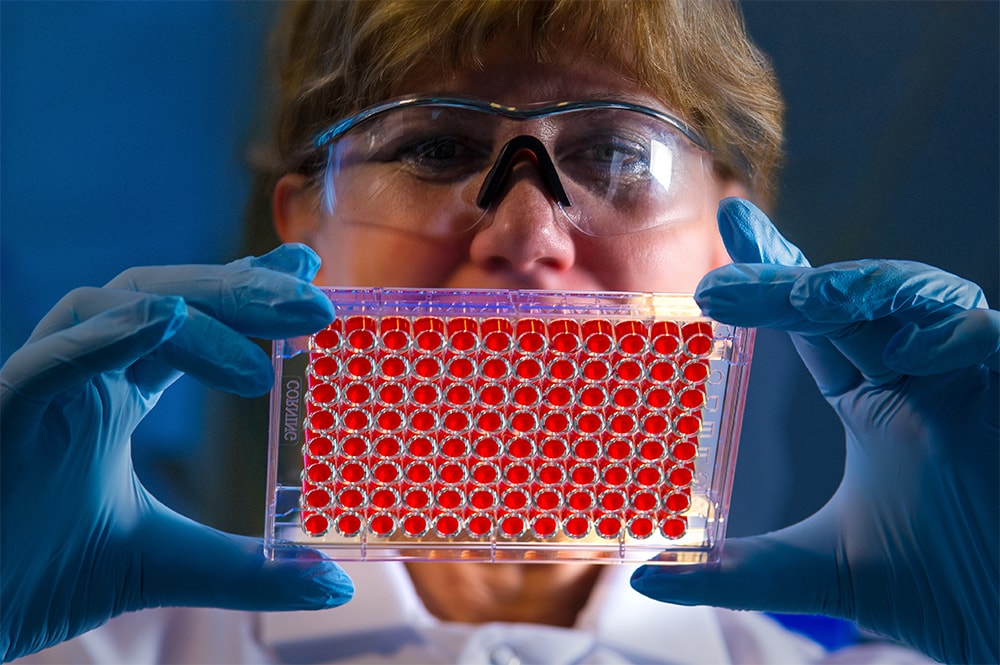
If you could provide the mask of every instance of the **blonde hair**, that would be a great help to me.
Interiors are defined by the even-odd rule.
[[[568,48],[577,52],[599,53],[604,63],[643,86],[702,133],[711,145],[717,171],[724,177],[742,180],[764,205],[772,200],[781,153],[783,103],[768,61],[748,40],[738,6],[726,0],[359,0],[352,2],[313,0],[286,6],[275,34],[277,93],[274,146],[279,172],[314,173],[320,166],[311,138],[334,121],[388,98],[417,66],[437,66],[444,75],[459,69],[481,66],[480,55],[500,36],[543,62],[557,49]]]

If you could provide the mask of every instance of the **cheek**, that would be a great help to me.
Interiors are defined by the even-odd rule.
[[[710,271],[731,262],[719,232],[716,216],[720,200],[729,196],[746,196],[746,190],[740,183],[733,181],[721,181],[711,176],[703,185],[704,196],[699,215],[685,223],[674,225],[668,224],[647,232],[621,238],[620,242],[610,243],[603,252],[604,264],[600,269],[603,281],[616,290],[649,291],[681,293],[693,293],[701,279]],[[593,265],[602,258],[599,249],[593,256]]]
[[[444,282],[455,269],[467,250],[460,241],[431,240],[376,226],[344,224],[327,222],[310,243],[324,262],[314,282],[323,285],[349,287],[383,286],[388,287],[432,287]]]
[[[660,229],[621,238],[595,249],[588,256],[588,262],[593,266],[592,271],[600,276],[600,280],[610,290],[692,293],[703,276],[711,270],[730,262],[713,220],[680,229]]]

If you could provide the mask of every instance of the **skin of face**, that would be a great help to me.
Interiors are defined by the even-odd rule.
[[[305,242],[320,254],[323,264],[315,283],[330,286],[355,287],[366,286],[429,288],[515,288],[569,290],[692,292],[705,272],[730,262],[715,223],[718,203],[723,197],[747,195],[741,183],[719,180],[707,169],[700,216],[629,235],[598,238],[581,233],[562,216],[530,160],[521,160],[511,170],[503,194],[485,222],[463,235],[446,238],[429,238],[381,226],[327,217],[304,176],[292,173],[281,178],[274,191],[273,210],[276,229],[283,242]],[[597,576],[593,564],[477,564],[464,562],[407,564],[416,590],[431,612],[441,619],[476,623],[488,621],[520,621],[569,626],[585,603]],[[539,64],[500,42],[483,54],[482,68],[464,70],[449,77],[428,66],[393,91],[393,95],[439,95],[472,97],[513,106],[565,100],[616,99],[671,111],[647,91],[592,57],[568,52]],[[385,203],[379,217],[412,214],[406,207]]]

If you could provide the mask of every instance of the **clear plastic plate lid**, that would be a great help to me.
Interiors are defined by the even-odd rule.
[[[638,561],[696,565],[717,560],[722,548],[754,331],[720,324],[701,315],[691,296],[671,294],[469,290],[325,289],[338,314],[335,323],[315,335],[275,342],[273,355],[277,378],[272,397],[265,545],[266,556],[278,559],[304,547],[323,549],[339,560]]]

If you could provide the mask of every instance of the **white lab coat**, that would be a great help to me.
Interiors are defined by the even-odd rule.
[[[910,651],[887,644],[869,644],[828,653],[817,643],[785,629],[765,615],[703,607],[681,607],[652,601],[633,591],[627,582],[634,566],[607,566],[573,628],[501,623],[470,625],[438,621],[425,610],[401,562],[343,564],[357,586],[354,600],[340,608],[316,612],[254,613],[198,608],[162,608],[123,615],[85,635],[16,661],[19,665],[85,663],[140,665],[146,663],[294,663],[298,664],[351,663],[529,665],[582,665],[640,663],[776,663],[885,663],[902,664],[931,662]]]

